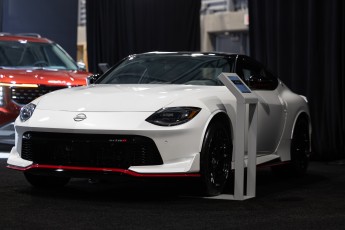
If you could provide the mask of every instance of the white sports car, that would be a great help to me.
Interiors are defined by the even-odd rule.
[[[217,79],[221,72],[233,72],[238,74],[258,98],[257,164],[274,165],[289,163],[289,173],[303,174],[307,168],[310,149],[310,117],[306,98],[293,93],[278,79],[273,76],[264,66],[247,56],[234,54],[208,53],[153,52],[129,56],[87,86],[56,91],[45,95],[24,106],[15,124],[16,132],[16,144],[13,148],[8,159],[8,167],[14,169],[23,171],[28,181],[35,186],[61,186],[66,184],[71,177],[97,178],[106,175],[123,174],[136,177],[200,177],[206,196],[221,194],[232,168],[234,130],[236,118],[236,97]]]

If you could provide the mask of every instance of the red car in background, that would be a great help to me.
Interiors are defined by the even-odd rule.
[[[86,78],[92,74],[85,70],[85,66],[80,66],[57,44],[36,34],[26,34],[20,35],[0,34],[0,144],[14,144],[14,130],[13,123],[19,113],[22,106],[30,102],[40,96],[55,90],[71,87],[86,85]]]

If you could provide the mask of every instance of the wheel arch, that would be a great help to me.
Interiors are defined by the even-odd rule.
[[[232,141],[233,143],[234,137],[234,128],[230,118],[226,112],[227,111],[219,110],[217,111],[215,111],[210,117],[204,128],[203,133],[200,144],[200,152],[202,148],[202,147],[205,137],[207,129],[212,122],[219,121],[224,122],[224,123],[230,131],[231,142]]]
[[[311,134],[311,121],[310,117],[308,113],[304,111],[300,111],[295,117],[291,132],[290,137],[292,139],[295,129],[296,124],[299,119],[304,119],[308,122],[309,132],[309,137]]]
[[[310,116],[306,111],[300,111],[296,116],[294,121],[290,136],[291,140],[292,139],[295,131],[295,127],[298,120],[303,119],[305,119],[306,120],[308,124],[309,134],[309,144],[310,142],[309,149],[310,153],[311,151],[311,140],[312,128]]]

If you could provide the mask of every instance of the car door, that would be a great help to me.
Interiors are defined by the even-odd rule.
[[[236,64],[236,72],[258,97],[259,104],[258,105],[258,119],[257,142],[257,146],[258,154],[270,154],[275,152],[281,138],[285,122],[285,105],[279,95],[277,88],[278,86],[278,81],[270,72],[266,70],[264,66],[249,57],[243,56],[238,56]]]

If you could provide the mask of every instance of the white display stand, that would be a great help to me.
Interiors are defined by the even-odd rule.
[[[236,108],[236,126],[234,130],[234,168],[235,172],[234,185],[234,195],[224,194],[214,197],[210,197],[213,199],[238,200],[243,200],[255,197],[256,189],[256,166],[257,132],[257,124],[258,108],[257,110],[258,99],[256,95],[249,89],[236,73],[221,73],[218,77],[220,81],[224,84],[237,99]],[[246,191],[244,191],[245,173],[245,150],[247,149],[247,178]],[[246,136],[246,128],[248,128],[247,139]],[[248,117],[246,112],[248,107]],[[248,125],[245,124],[247,119]],[[245,146],[247,143],[247,148]]]

